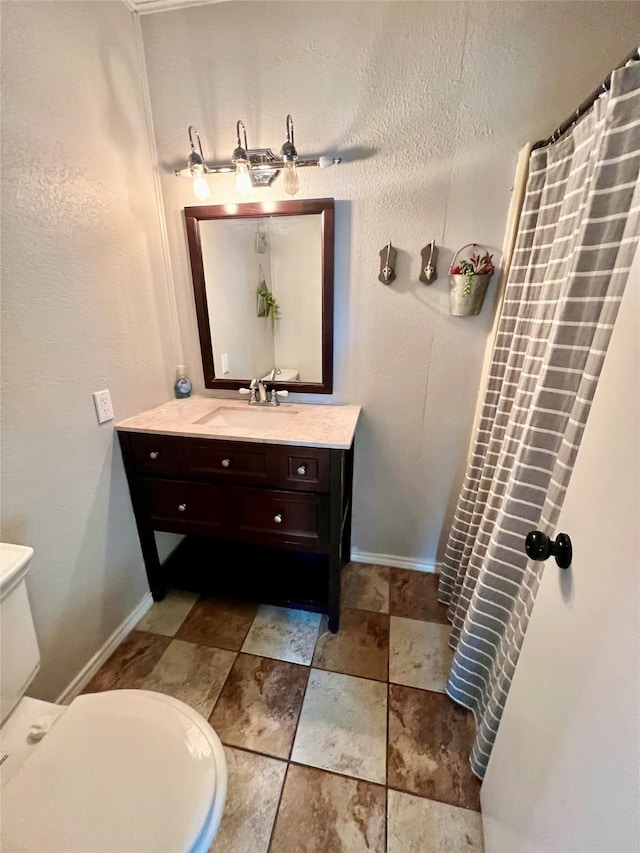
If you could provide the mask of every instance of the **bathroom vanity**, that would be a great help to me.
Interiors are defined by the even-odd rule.
[[[252,599],[328,613],[330,630],[338,631],[341,565],[350,559],[353,453],[354,434],[360,406],[289,404],[273,407],[251,407],[244,401],[198,397],[172,401],[122,422],[117,427],[148,579],[154,600],[162,600],[168,585],[198,584],[206,591],[240,595]],[[185,539],[165,565],[159,561],[155,530],[185,534]]]
[[[248,401],[196,397],[176,400],[122,422],[117,426],[152,597],[160,601],[170,585],[327,612],[331,631],[338,630],[341,564],[350,558],[351,508],[354,434],[360,407],[347,405],[248,405]],[[184,213],[205,387],[222,391],[246,389],[250,382],[267,381],[271,393],[331,394],[333,381],[334,199],[305,200],[187,207]],[[162,565],[158,553],[155,531],[184,534],[184,540]]]

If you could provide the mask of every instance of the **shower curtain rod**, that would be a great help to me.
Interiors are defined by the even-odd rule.
[[[562,136],[584,115],[589,111],[597,99],[605,92],[609,90],[613,72],[623,67],[629,62],[640,59],[640,47],[637,47],[627,56],[622,61],[605,79],[580,105],[572,115],[568,118],[546,139],[538,141],[532,145],[532,151],[546,146],[556,141]]]

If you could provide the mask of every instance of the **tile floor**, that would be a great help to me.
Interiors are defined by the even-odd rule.
[[[198,596],[184,591],[172,591],[162,603],[156,603],[86,687],[85,692],[123,688],[141,688],[161,691],[182,699],[208,718],[225,746],[229,772],[229,792],[221,827],[211,850],[215,853],[424,853],[432,851],[483,851],[478,781],[470,771],[468,757],[474,735],[473,717],[443,694],[450,661],[446,608],[436,601],[437,577],[406,570],[352,563],[344,569],[341,626],[337,636],[328,631],[325,617],[296,610]]]

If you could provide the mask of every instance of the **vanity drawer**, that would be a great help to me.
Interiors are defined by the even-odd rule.
[[[122,433],[120,437],[126,436],[137,473],[145,475],[172,476],[240,485],[285,488],[293,491],[328,492],[330,485],[330,451],[325,449],[263,444],[234,441],[224,441],[140,433]]]
[[[178,474],[180,469],[179,452],[180,439],[156,434],[136,433],[121,433],[127,437],[135,466],[138,472],[144,474],[171,475]]]
[[[283,543],[318,546],[322,547],[326,544],[328,536],[328,499],[320,495],[271,490],[245,489],[240,488],[236,490],[238,502],[237,507],[237,528],[240,538],[249,541],[279,544]]]
[[[222,485],[181,481],[177,480],[145,479],[144,484],[149,515],[158,529],[189,533],[225,533],[229,525],[229,501],[228,490]]]
[[[181,475],[202,479],[219,479],[231,483],[245,483],[251,485],[266,485],[275,484],[274,460],[264,445],[241,442],[230,442],[211,440],[188,439],[183,441],[181,448]]]
[[[280,474],[279,485],[295,490],[329,492],[330,455],[328,450],[306,448],[280,447]]]

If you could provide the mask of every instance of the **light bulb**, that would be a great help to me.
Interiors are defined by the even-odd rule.
[[[197,199],[203,202],[208,200],[211,197],[210,188],[202,170],[198,169],[192,169],[193,179],[193,192]]]
[[[252,182],[250,172],[247,164],[239,161],[236,165],[235,187],[239,195],[246,197],[250,195],[252,191]]]
[[[284,184],[284,189],[286,193],[292,196],[298,192],[299,188],[299,181],[296,164],[294,160],[287,160],[285,165]]]

